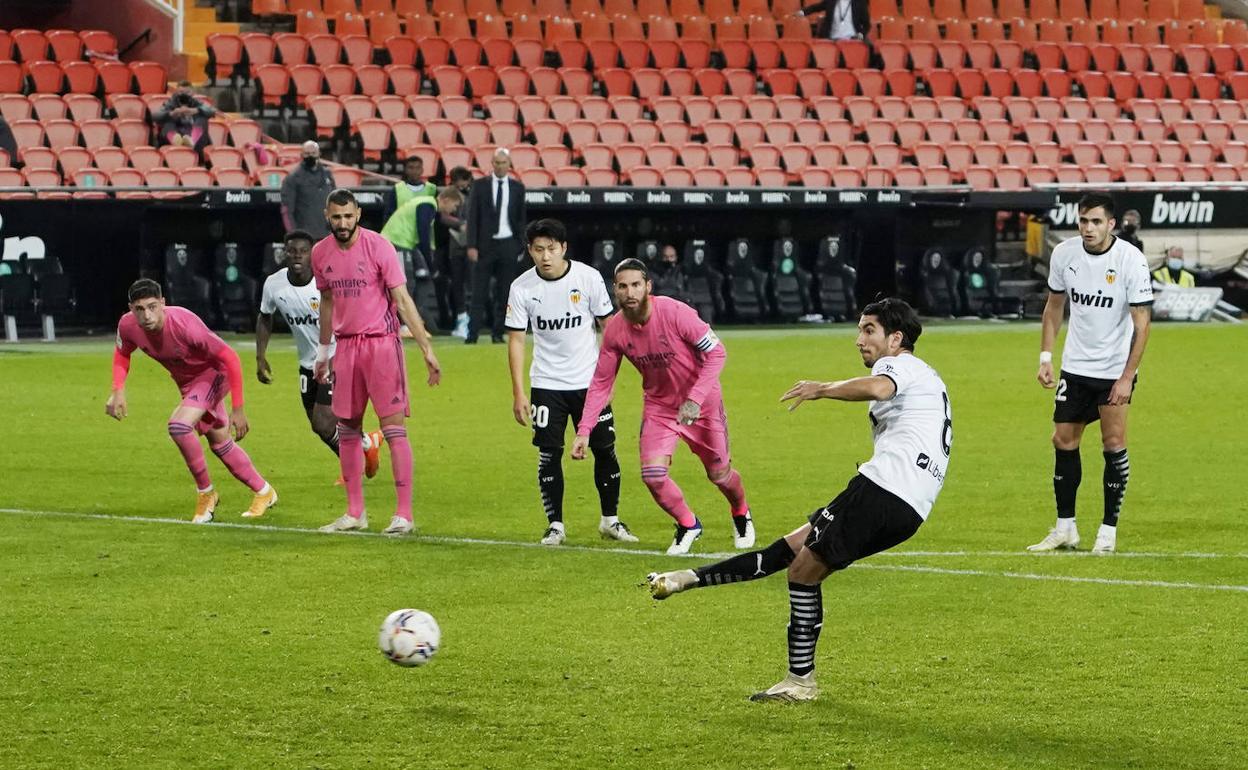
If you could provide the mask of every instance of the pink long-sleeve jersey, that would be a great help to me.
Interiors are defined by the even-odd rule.
[[[588,437],[602,409],[609,400],[622,357],[627,358],[641,373],[646,417],[675,419],[681,405],[686,400],[698,403],[704,415],[723,401],[719,377],[727,357],[724,347],[708,324],[701,320],[693,308],[675,299],[659,296],[651,296],[651,315],[644,324],[633,324],[620,312],[607,322],[594,375],[589,388],[577,434]]]

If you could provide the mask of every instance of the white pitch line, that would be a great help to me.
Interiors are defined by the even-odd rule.
[[[957,576],[992,577],[1041,581],[1084,583],[1118,586],[1242,592],[1248,593],[1248,585],[1217,584],[1087,577],[947,568],[907,565],[892,565],[859,562],[853,566],[858,569],[924,573]],[[234,529],[289,534],[339,535],[396,539],[378,532],[346,532],[322,533],[318,529],[219,521],[204,525],[196,525],[185,519],[10,508],[0,508],[0,513],[13,515],[101,520],[135,523],[184,525],[204,529]],[[541,549],[553,552],[565,551],[658,557],[667,556],[664,551],[630,548],[598,548],[586,546],[566,545],[552,548],[535,542],[463,537],[415,535],[407,538],[414,541],[458,545],[479,545]],[[898,551],[876,555],[911,556],[954,555],[969,557],[984,555],[976,552],[912,552]],[[727,558],[736,554],[731,552],[719,553],[700,552],[668,558],[698,559],[703,561]],[[1220,555],[1208,554],[1202,557],[1216,557]],[[1179,554],[1158,554],[1165,557]],[[1013,552],[998,552],[1005,556]],[[1037,559],[1047,557],[1033,554]]]

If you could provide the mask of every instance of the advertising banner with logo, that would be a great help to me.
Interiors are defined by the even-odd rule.
[[[1134,209],[1140,212],[1142,229],[1243,228],[1248,228],[1248,203],[1242,190],[1177,190],[1173,191],[1115,191],[1113,195],[1117,217],[1127,210]],[[1078,221],[1077,202],[1083,193],[1073,192],[1058,194],[1059,203],[1048,213],[1054,229],[1077,229]]]
[[[1217,304],[1221,300],[1223,289],[1215,287],[1189,287],[1167,286],[1156,293],[1153,309],[1153,319],[1161,321],[1184,321],[1199,322],[1208,321]]]

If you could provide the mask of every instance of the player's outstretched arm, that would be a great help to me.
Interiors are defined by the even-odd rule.
[[[1042,337],[1039,369],[1037,375],[1037,379],[1044,388],[1051,388],[1055,386],[1055,381],[1052,363],[1052,351],[1065,314],[1066,294],[1061,292],[1054,292],[1050,290],[1042,316]]]
[[[273,325],[272,314],[266,313],[258,313],[256,328],[256,346],[257,378],[263,384],[270,384],[272,380],[272,371],[267,359],[267,347],[271,337]]]
[[[130,366],[130,355],[117,348],[114,348],[113,365],[113,377],[112,390],[106,404],[105,410],[107,415],[119,421],[127,416],[127,405],[125,393],[125,384]]]
[[[832,399],[846,401],[880,401],[892,399],[896,392],[896,384],[888,377],[881,374],[834,382],[800,381],[782,395],[780,401],[793,401],[789,406],[789,411],[793,411],[805,401],[824,399]]]
[[[513,415],[517,423],[526,427],[531,406],[524,388],[523,366],[525,357],[525,343],[526,331],[508,330],[508,361],[513,394]]]
[[[389,289],[400,319],[408,328],[417,344],[421,349],[428,374],[427,382],[429,386],[435,386],[440,383],[441,375],[440,364],[433,350],[431,340],[421,317],[405,285],[400,284]]]

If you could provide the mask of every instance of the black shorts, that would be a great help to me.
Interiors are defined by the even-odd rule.
[[[564,391],[532,388],[530,392],[530,418],[534,432],[533,445],[541,448],[562,449],[567,424],[570,419],[574,430],[580,421],[585,402],[587,390]],[[613,445],[615,440],[614,420],[611,406],[607,403],[589,437],[589,446],[599,448]]]
[[[299,383],[301,400],[306,413],[311,417],[314,405],[319,404],[327,406],[332,405],[332,375],[330,382],[321,383],[316,380],[312,370],[300,367],[299,372]]]
[[[1107,404],[1115,380],[1093,378],[1061,371],[1054,399],[1053,423],[1069,423],[1090,424],[1100,419],[1099,407]],[[1138,375],[1132,382],[1132,393],[1138,379]]]
[[[860,473],[850,481],[844,491],[826,506],[815,511],[810,517],[811,528],[804,545],[813,551],[833,571],[841,570],[858,560],[900,544],[917,532],[923,520],[911,506],[892,493],[885,490]]]

